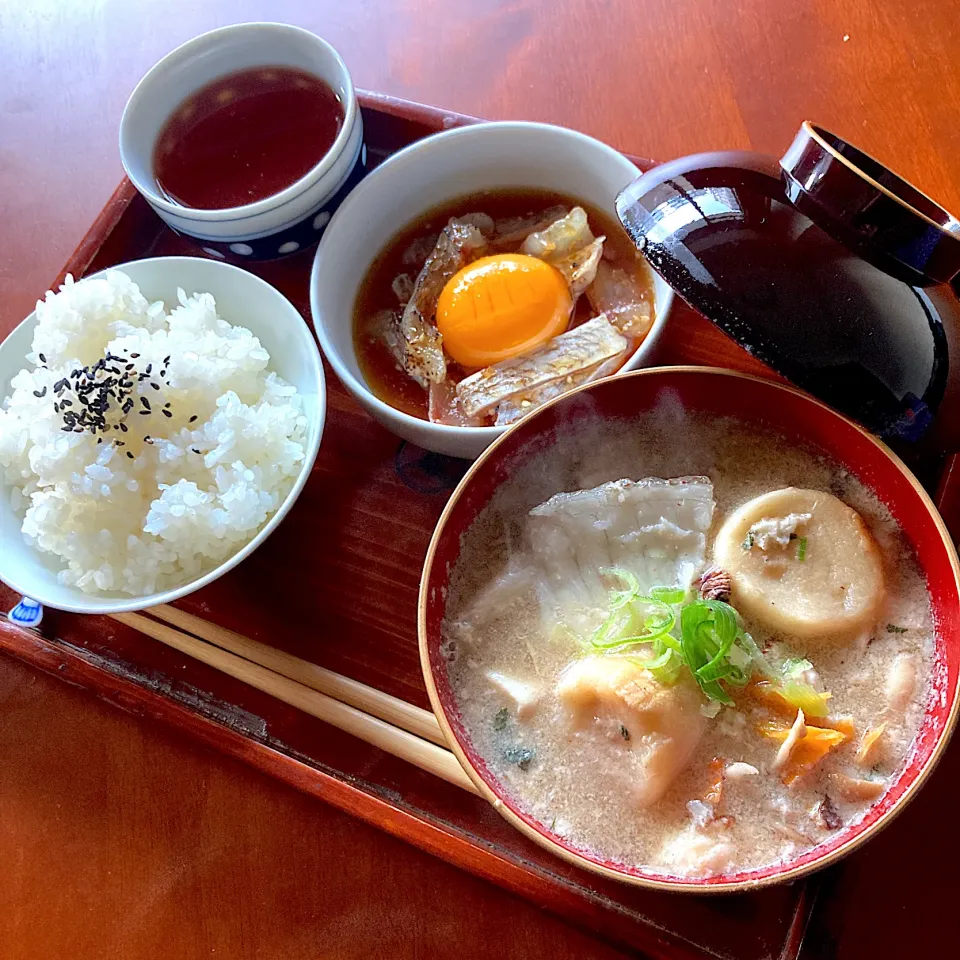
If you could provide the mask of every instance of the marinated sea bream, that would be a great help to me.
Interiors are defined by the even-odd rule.
[[[442,347],[442,340],[434,321],[438,298],[445,285],[464,264],[469,256],[484,247],[486,241],[479,229],[471,223],[452,220],[441,233],[418,276],[399,321],[401,354],[400,361],[407,374],[423,386],[428,382],[439,383],[446,379],[446,362]]]
[[[500,215],[529,200],[495,192],[461,200],[426,222],[423,232],[405,233],[377,259],[361,290],[356,309],[357,353],[366,379],[377,394],[395,406],[438,423],[460,426],[507,425],[573,387],[611,375],[621,368],[649,332],[654,317],[651,276],[620,227],[577,203],[545,203],[520,215]]]
[[[682,433],[667,415],[632,429],[626,424],[563,443],[512,475],[466,534],[451,584],[443,630],[450,678],[466,731],[509,797],[552,832],[586,853],[668,875],[694,877],[726,874],[796,858],[859,819],[884,793],[909,754],[928,694],[933,633],[925,584],[895,522],[854,478],[818,457],[735,423],[686,421]],[[633,479],[623,469],[632,462],[639,468]]]

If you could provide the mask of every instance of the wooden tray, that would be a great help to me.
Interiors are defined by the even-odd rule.
[[[586,927],[605,938],[658,958],[797,958],[820,879],[739,896],[696,898],[637,890],[581,872],[535,846],[507,825],[486,803],[111,620],[48,611],[40,633],[0,624],[0,648],[132,712],[156,718],[211,746]],[[466,464],[403,444],[363,413],[327,368],[328,415],[320,453],[311,478],[290,517],[251,558],[211,586],[179,603],[184,609],[430,709],[419,666],[416,632],[416,598],[421,567],[433,526]],[[77,277],[123,261],[161,255],[201,255],[197,247],[167,230],[126,179],[115,192],[62,272]],[[406,102],[361,93],[368,153],[375,163],[409,142],[437,131],[479,121]],[[775,376],[679,300],[653,360],[659,363],[707,363]],[[286,294],[309,320],[308,281],[313,250],[282,261],[251,268]],[[9,609],[18,598],[0,584],[0,601]]]

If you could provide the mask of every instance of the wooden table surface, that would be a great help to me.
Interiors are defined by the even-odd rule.
[[[570,125],[634,153],[663,158],[714,148],[747,148],[780,154],[803,119],[815,119],[880,157],[956,212],[960,204],[960,4],[936,0],[599,0],[210,0],[5,0],[0,6],[0,336],[31,310],[122,175],[115,142],[119,117],[128,92],[153,61],[189,37],[220,24],[261,18],[293,22],[320,33],[339,47],[359,86],[490,118],[534,119]],[[615,957],[617,952],[493,888],[248,770],[4,658],[0,662],[0,958],[225,958],[378,957]],[[840,918],[826,909],[809,938],[809,957],[912,956],[910,926],[897,908],[895,877],[882,884],[883,844],[896,843],[896,827],[876,843],[858,882],[889,888],[868,908]],[[957,926],[940,887],[924,941],[935,945]]]

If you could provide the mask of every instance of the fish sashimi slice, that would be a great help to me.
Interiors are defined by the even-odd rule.
[[[493,411],[500,402],[516,394],[536,390],[549,384],[591,369],[604,362],[620,355],[630,343],[602,317],[592,319],[573,329],[552,339],[528,354],[502,361],[467,377],[457,385],[457,393],[462,409],[467,416],[474,416]]]
[[[458,400],[456,389],[456,383],[448,376],[440,383],[429,383],[428,392],[428,418],[431,422],[457,426],[484,426],[485,422],[483,416],[468,417],[463,411]]]
[[[626,336],[636,340],[646,336],[653,322],[653,309],[642,286],[634,274],[601,260],[597,265],[592,281],[586,288],[586,293],[592,307],[597,313],[605,315],[610,323]]]
[[[501,219],[495,222],[494,236],[491,241],[491,246],[500,249],[521,243],[532,233],[543,230],[551,224],[567,215],[568,211],[566,207],[558,205],[549,208],[540,213],[524,217],[513,217]]]
[[[409,302],[414,290],[414,279],[407,273],[402,273],[397,275],[391,283],[391,287],[398,300],[401,310]]]
[[[399,310],[384,309],[379,311],[371,318],[370,325],[371,334],[373,338],[382,342],[396,363],[399,369],[403,369],[422,387],[426,388],[428,384],[427,380],[420,376],[405,370],[406,354],[406,346],[400,331],[400,314]]]
[[[576,375],[572,375],[548,384],[536,390],[511,396],[502,401],[497,408],[496,425],[509,425],[548,401],[567,392],[577,386],[590,382],[594,382],[616,372],[624,362],[626,351],[610,359]]]
[[[606,483],[592,489],[558,494],[531,510],[527,522],[527,534],[532,552],[543,572],[540,593],[542,613],[547,620],[564,622],[578,630],[596,619],[596,611],[607,608],[610,583],[600,572],[602,568],[619,567],[634,573],[644,594],[655,586],[679,587],[687,591],[705,564],[706,535],[712,521],[714,506],[712,482],[706,477],[683,477],[671,479],[649,478],[638,481],[626,479]]]
[[[485,239],[488,239],[494,235],[496,228],[495,221],[487,213],[479,212],[466,214],[449,220],[447,225],[474,226],[483,234]]]
[[[568,284],[574,303],[587,288],[594,282],[601,259],[605,237],[599,237],[587,245],[576,250],[563,258],[552,260],[552,265],[561,273]]]
[[[435,324],[437,301],[444,286],[471,256],[483,248],[486,242],[482,233],[473,223],[451,220],[441,233],[418,276],[400,322],[400,331],[403,341],[403,368],[412,377],[422,383],[426,381],[437,383],[446,378],[446,362],[442,346],[442,338]]]
[[[531,233],[525,240],[521,249],[522,253],[550,262],[567,256],[593,242],[594,238],[589,226],[587,215],[583,208],[576,206],[568,214],[558,219],[542,230]]]

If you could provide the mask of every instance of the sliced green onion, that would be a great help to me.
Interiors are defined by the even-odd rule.
[[[716,600],[695,600],[684,604],[687,594],[682,588],[661,586],[651,588],[649,597],[640,595],[639,581],[630,571],[619,568],[602,568],[600,574],[619,580],[625,588],[611,592],[607,617],[591,636],[590,645],[607,654],[623,653],[640,644],[650,644],[652,657],[637,660],[658,682],[675,683],[686,666],[709,701],[730,705],[734,703],[724,685],[734,687],[746,684],[755,671],[771,677],[774,673],[750,635],[744,631],[742,619],[732,605]]]
[[[799,537],[796,558],[799,562],[804,562],[806,558],[808,541],[806,537]]]
[[[641,588],[638,580],[634,574],[628,570],[621,568],[612,567],[599,569],[600,575],[621,580],[626,586],[625,590],[616,591],[611,594],[611,611],[624,606],[639,596]]]
[[[761,674],[769,679],[775,677],[775,671],[763,655],[756,643],[748,632],[743,631],[738,638],[738,644],[750,657],[756,670]]]
[[[781,680],[775,684],[775,689],[784,700],[792,706],[802,710],[804,714],[816,718],[828,717],[830,693],[821,693],[803,677],[806,671],[814,669],[813,665],[807,658],[789,658],[780,665]]]
[[[644,663],[645,668],[658,681],[665,684],[672,684],[677,680],[684,666],[684,662],[680,654],[675,650],[668,647],[657,657]]]
[[[736,683],[742,683],[745,676],[744,671],[732,664],[727,656],[740,631],[739,617],[730,605],[718,600],[699,600],[686,605],[681,611],[681,644],[683,658],[703,692],[709,699],[732,705],[732,700],[720,684],[721,680],[731,679]]]
[[[596,630],[591,638],[592,646],[602,649],[614,650],[634,644],[647,643],[668,633],[676,624],[676,615],[666,604],[649,597],[637,597],[626,606],[622,605],[613,609],[602,625]]]
[[[658,587],[653,587],[650,592],[650,596],[654,599],[670,605],[674,605],[682,603],[687,593],[682,588]]]
[[[793,680],[786,680],[777,686],[777,690],[783,698],[792,706],[803,711],[805,715],[816,718],[822,718],[829,715],[829,694],[820,693],[810,684],[803,681]]]
[[[807,658],[799,658],[793,657],[783,661],[780,667],[780,672],[784,679],[791,680],[802,680],[805,672],[809,670],[813,670],[813,664]]]

